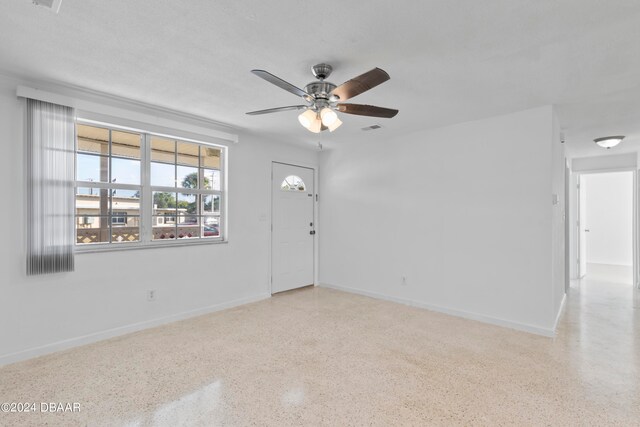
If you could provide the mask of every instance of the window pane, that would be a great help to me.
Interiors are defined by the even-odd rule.
[[[140,159],[141,148],[141,134],[118,131],[113,130],[111,136],[112,144],[111,151],[113,156],[117,156],[138,159]]]
[[[198,169],[196,168],[184,166],[177,166],[177,181],[178,187],[187,188],[198,188]]]
[[[303,180],[299,177],[294,175],[290,175],[283,180],[281,184],[281,190],[286,191],[297,191],[304,192],[306,188]]]
[[[200,237],[200,222],[199,217],[195,216],[189,216],[188,221],[178,224],[177,231],[177,237],[180,239],[196,238]]]
[[[220,213],[220,196],[216,195],[202,195],[202,213],[207,214]]]
[[[76,244],[108,243],[110,235],[109,216],[93,216],[84,215],[76,217]]]
[[[76,215],[81,216],[107,216],[109,212],[109,204],[108,189],[102,189],[82,187],[78,187],[76,190]]]
[[[174,218],[173,222],[175,223],[176,209],[176,193],[164,192],[159,192],[155,191],[157,192],[153,192],[153,204],[152,215],[163,216],[168,215]]]
[[[205,169],[203,172],[204,176],[204,189],[210,189],[220,191],[220,171],[218,170]]]
[[[168,240],[175,239],[177,234],[176,231],[175,216],[164,215],[162,216],[152,216],[152,240]]]
[[[152,240],[160,240],[175,239],[176,237],[177,207],[176,198],[176,193],[164,192],[153,192],[152,227]]]
[[[139,191],[119,189],[113,189],[111,192],[111,211],[113,215],[128,216],[140,216],[140,202]],[[112,221],[112,225],[118,222]]]
[[[140,217],[129,215],[122,213],[116,213],[111,216],[111,238],[113,243],[120,243],[135,242],[140,240]]]
[[[175,178],[175,167],[173,164],[169,164],[152,162],[151,165],[151,185],[154,186],[175,187],[176,183]]]
[[[220,169],[220,149],[205,146],[201,146],[201,167],[216,169]]]
[[[178,217],[178,221],[180,224],[187,223],[192,223],[196,222],[196,216],[199,215],[197,202],[198,198],[197,194],[192,194],[178,193],[177,205]]]
[[[112,168],[111,181],[112,183],[129,184],[140,184],[140,160],[135,160],[116,158],[112,158]]]
[[[107,129],[79,124],[77,126],[77,133],[78,151],[96,153],[105,155],[109,155],[109,130]]]
[[[177,164],[196,167],[200,166],[199,165],[199,158],[198,160],[199,152],[199,146],[198,144],[183,142],[177,142]]]
[[[108,182],[108,162],[109,158],[107,156],[103,156],[83,154],[77,154],[76,159],[76,179],[80,181],[99,182]]]
[[[151,137],[151,160],[157,162],[162,162],[174,164],[175,162],[175,141],[156,137]]]
[[[216,237],[220,236],[220,232],[219,217],[206,216],[202,218],[203,229],[203,233],[202,237]]]

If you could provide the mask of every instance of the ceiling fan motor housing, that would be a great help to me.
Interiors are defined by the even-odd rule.
[[[329,82],[323,81],[315,81],[306,85],[304,89],[309,95],[313,96],[316,100],[321,99],[328,100],[332,91],[337,87],[335,84]]]
[[[317,64],[312,67],[312,72],[315,77],[321,80],[325,79],[331,74],[332,70],[332,66],[328,64],[322,63],[321,64]]]

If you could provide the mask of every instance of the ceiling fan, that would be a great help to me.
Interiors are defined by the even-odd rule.
[[[275,85],[302,98],[307,104],[274,108],[249,112],[248,115],[258,115],[284,111],[299,110],[306,110],[298,116],[299,123],[311,132],[318,133],[327,129],[332,132],[342,124],[336,112],[373,117],[392,118],[397,114],[399,110],[368,105],[345,103],[340,102],[354,97],[390,79],[389,75],[383,70],[379,68],[375,68],[338,86],[325,80],[331,73],[333,69],[330,65],[322,63],[313,66],[311,71],[318,80],[307,84],[303,90],[264,70],[251,70],[254,74]]]

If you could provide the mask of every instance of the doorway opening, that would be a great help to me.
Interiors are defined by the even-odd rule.
[[[578,212],[577,231],[578,241],[577,260],[579,277],[597,281],[604,284],[613,284],[633,287],[637,280],[634,266],[636,257],[634,245],[635,226],[634,221],[634,191],[635,171],[615,171],[613,172],[581,173],[578,177]]]

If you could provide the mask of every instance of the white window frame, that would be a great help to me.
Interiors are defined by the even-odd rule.
[[[75,244],[76,253],[89,252],[115,251],[135,249],[227,243],[227,232],[227,146],[197,139],[189,136],[180,135],[180,131],[166,133],[154,131],[154,125],[147,126],[143,124],[133,127],[120,124],[114,119],[96,120],[92,118],[84,118],[80,113],[76,119],[76,124],[100,127],[121,131],[141,133],[140,185],[118,184],[118,188],[133,190],[140,190],[140,240],[135,242],[102,242],[86,244]],[[220,150],[220,190],[190,189],[178,187],[171,187],[151,186],[150,178],[151,160],[151,142],[152,137],[157,137],[191,143],[214,148]],[[164,191],[173,193],[206,194],[218,195],[220,199],[218,228],[220,236],[192,239],[181,239],[153,240],[152,209],[153,191]],[[89,182],[78,180],[76,175],[75,186],[112,189],[112,185],[108,183]],[[78,154],[77,139],[74,153]],[[202,169],[199,165],[197,173],[202,174]],[[199,218],[205,217],[199,212]]]

